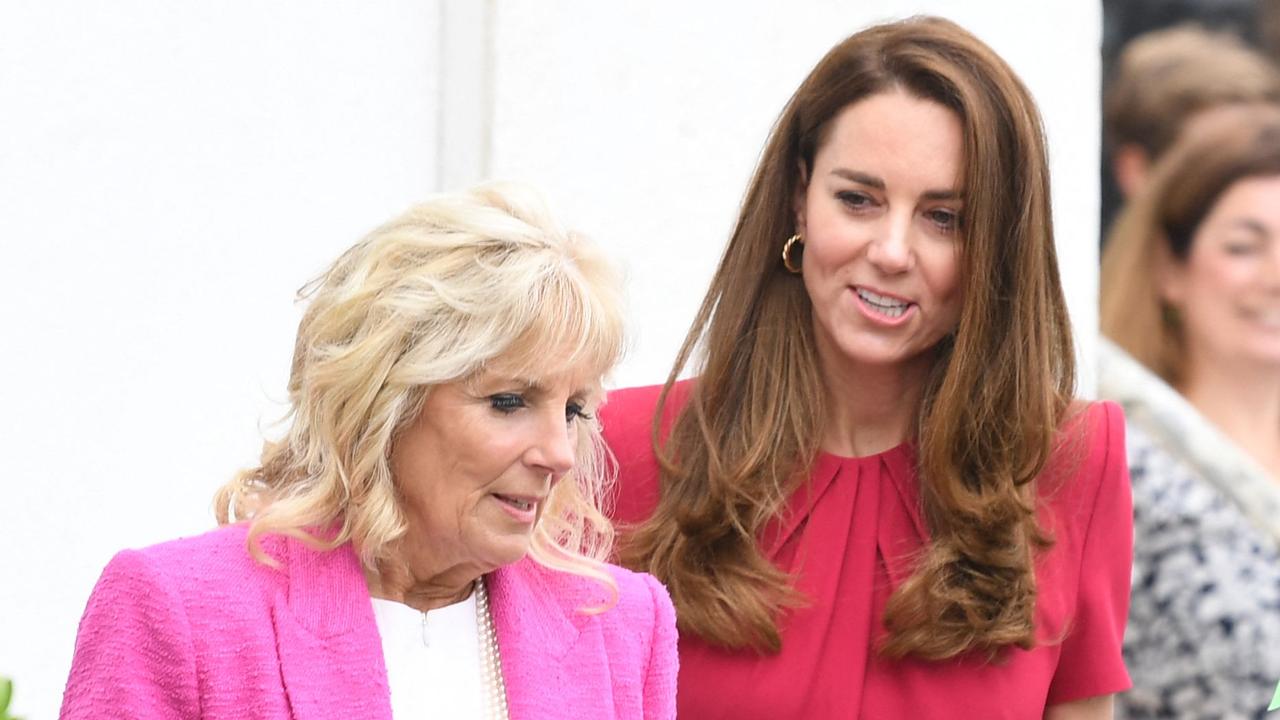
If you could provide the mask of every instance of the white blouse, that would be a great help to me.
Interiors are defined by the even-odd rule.
[[[427,718],[483,718],[485,697],[481,673],[480,643],[475,592],[461,602],[423,613],[402,603],[376,598],[372,599],[374,614],[381,639],[388,677],[393,719],[398,720],[419,720]]]

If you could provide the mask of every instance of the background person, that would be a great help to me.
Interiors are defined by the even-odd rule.
[[[1075,360],[1054,251],[1045,148],[1035,104],[1014,74],[989,48],[952,22],[923,18],[876,26],[851,36],[830,51],[795,91],[767,143],[718,271],[665,386],[614,392],[604,427],[621,468],[617,518],[631,526],[622,546],[623,563],[657,574],[673,593],[681,628],[679,713],[696,718],[871,717],[1108,717],[1111,694],[1129,685],[1119,652],[1129,589],[1131,525],[1120,410],[1115,405],[1072,403]],[[675,382],[698,351],[695,381]]]
[[[1280,101],[1280,71],[1270,58],[1245,43],[1238,35],[1226,30],[1210,30],[1194,22],[1143,33],[1125,44],[1107,78],[1103,98],[1104,171],[1103,176],[1103,229],[1107,229],[1126,199],[1132,197],[1144,186],[1152,166],[1169,149],[1188,120],[1203,111],[1228,104]]]
[[[1124,403],[1129,422],[1129,457],[1134,493],[1136,540],[1134,588],[1125,654],[1136,685],[1120,702],[1127,717],[1264,717],[1280,671],[1280,485],[1280,206],[1280,107],[1260,106],[1216,110],[1193,121],[1152,173],[1152,180],[1119,217],[1104,252],[1101,294],[1102,330],[1118,345],[1103,355],[1099,391]]]
[[[307,290],[311,302],[299,326],[289,389],[291,408],[286,436],[265,446],[260,463],[221,489],[215,502],[221,527],[209,533],[115,556],[102,575],[82,619],[61,717],[202,718],[320,718],[503,717],[534,718],[586,717],[673,718],[676,630],[669,597],[656,581],[605,564],[613,531],[597,505],[607,491],[594,415],[602,378],[623,347],[617,278],[595,248],[556,225],[537,196],[519,187],[494,185],[425,202],[376,230],[340,258]]]

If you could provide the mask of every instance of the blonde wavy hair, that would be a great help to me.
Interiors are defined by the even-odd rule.
[[[398,434],[413,423],[431,386],[471,378],[492,363],[533,378],[566,371],[589,371],[599,397],[603,375],[619,360],[624,346],[619,277],[600,252],[583,238],[559,226],[538,194],[525,186],[489,183],[462,194],[438,196],[418,205],[368,235],[298,293],[311,301],[299,325],[288,389],[287,431],[279,441],[266,441],[258,466],[242,471],[216,493],[214,504],[219,524],[249,521],[248,550],[263,563],[274,564],[258,543],[264,534],[290,535],[322,550],[352,542],[366,568],[375,571],[391,561],[390,548],[408,529],[391,475],[390,454]],[[602,564],[612,550],[613,528],[600,509],[610,485],[603,441],[595,421],[585,421],[578,438],[575,466],[554,488],[532,536],[530,557],[548,567],[613,583]]]

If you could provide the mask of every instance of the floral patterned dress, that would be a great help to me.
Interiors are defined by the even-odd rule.
[[[1280,672],[1280,486],[1208,423],[1183,398],[1114,347],[1105,346],[1101,357],[1100,394],[1123,404],[1127,420],[1126,436],[1134,503],[1135,551],[1129,621],[1124,643],[1124,657],[1134,683],[1133,689],[1117,698],[1118,718],[1265,718]]]

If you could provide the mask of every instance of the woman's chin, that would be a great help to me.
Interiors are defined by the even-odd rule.
[[[489,535],[476,543],[471,549],[472,553],[475,557],[483,559],[482,564],[493,569],[518,562],[528,555],[531,548],[532,533],[495,533]]]

